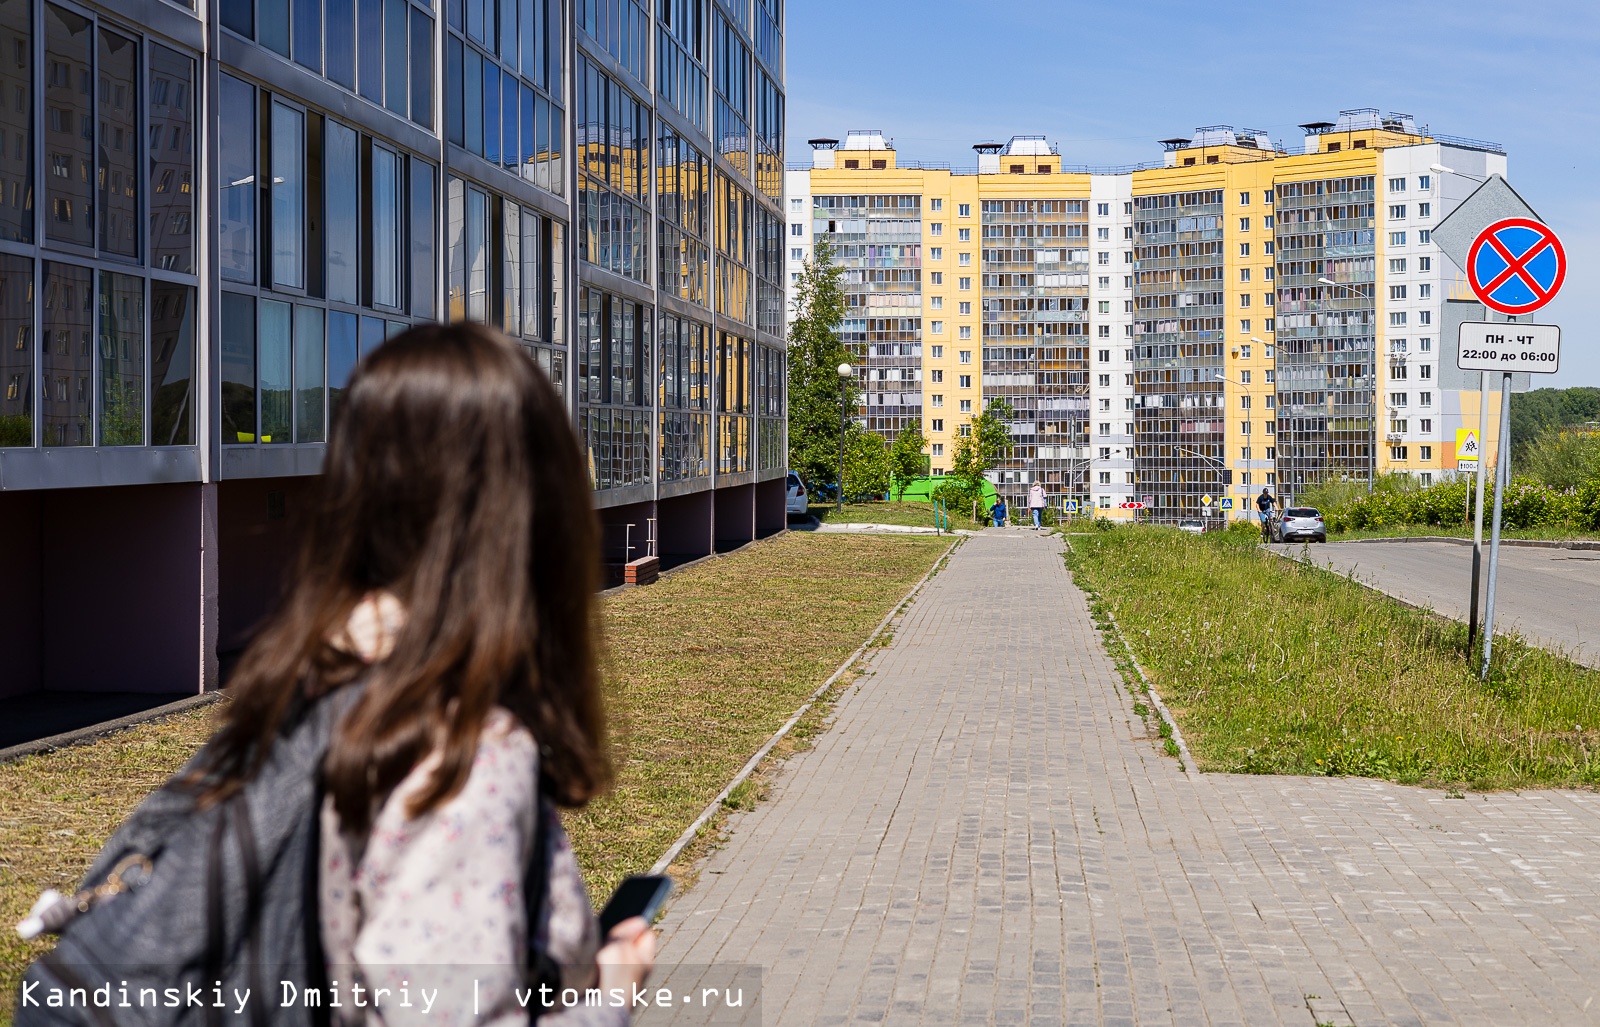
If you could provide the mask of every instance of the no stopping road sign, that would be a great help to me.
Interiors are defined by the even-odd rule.
[[[1566,272],[1566,255],[1558,238],[1548,226],[1529,218],[1507,218],[1491,224],[1480,233],[1469,250],[1467,271],[1470,287],[1479,300],[1493,310],[1512,316],[1529,313],[1542,307],[1554,297],[1562,285]]]

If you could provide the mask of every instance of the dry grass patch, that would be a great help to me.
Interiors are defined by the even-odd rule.
[[[618,783],[614,792],[567,819],[593,897],[602,901],[621,877],[647,869],[691,823],[757,749],[859,645],[951,544],[948,538],[790,534],[666,577],[652,587],[614,594],[605,601],[607,683],[617,748]],[[45,887],[72,888],[113,829],[139,802],[195,752],[210,733],[211,708],[181,714],[95,742],[0,765],[0,1024],[7,1021],[23,968],[44,946],[20,941],[11,929]],[[814,707],[773,755],[782,759],[820,729],[827,704]],[[759,773],[734,801],[737,806],[758,800],[767,779]]]
[[[949,546],[951,541],[934,537],[820,535],[793,532],[640,589],[613,596],[607,606],[608,682],[618,744],[618,788],[567,819],[577,851],[594,894],[605,895],[621,877],[647,869],[821,682],[839,666]]]

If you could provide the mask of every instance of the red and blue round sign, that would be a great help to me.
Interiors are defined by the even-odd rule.
[[[1539,309],[1551,300],[1561,288],[1566,272],[1566,254],[1556,234],[1541,222],[1527,218],[1509,218],[1491,224],[1479,234],[1469,250],[1467,272],[1470,286],[1477,298],[1489,308],[1507,315],[1520,315]]]

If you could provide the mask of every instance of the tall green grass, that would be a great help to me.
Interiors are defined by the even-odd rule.
[[[1464,625],[1415,610],[1332,572],[1261,553],[1242,531],[1199,537],[1156,529],[1134,527],[1072,536],[1068,563],[1100,616],[1110,615],[1174,715],[1202,771],[1369,776],[1403,782],[1493,788],[1535,785],[1600,785],[1600,674],[1512,637],[1497,637],[1490,681],[1482,684],[1469,667]]]

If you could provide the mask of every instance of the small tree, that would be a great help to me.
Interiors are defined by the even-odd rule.
[[[890,462],[894,478],[894,487],[897,501],[903,501],[904,492],[913,479],[923,476],[926,472],[925,459],[923,453],[926,443],[919,422],[911,422],[897,434],[890,452]]]
[[[890,490],[891,464],[887,444],[882,437],[852,422],[847,435],[843,485],[845,497],[883,496]]]
[[[1015,410],[1002,399],[992,399],[985,411],[971,419],[969,434],[958,438],[952,462],[952,473],[975,482],[1011,453],[1015,446],[1006,422],[1015,416]]]
[[[853,416],[860,406],[860,386],[854,377],[842,383],[836,367],[852,358],[838,337],[845,310],[841,281],[843,269],[834,263],[831,247],[824,238],[817,243],[812,260],[803,265],[789,327],[788,372],[788,407],[789,466],[810,483],[831,482],[837,474],[840,435],[843,419],[841,408],[841,385],[845,410]]]

